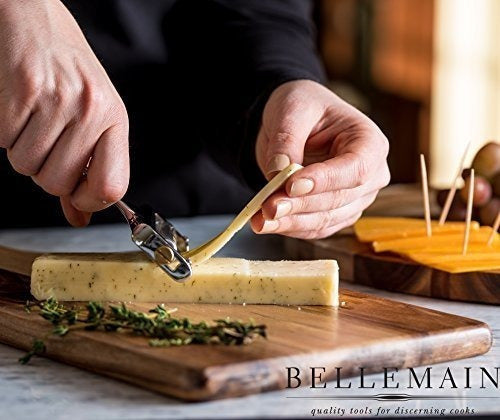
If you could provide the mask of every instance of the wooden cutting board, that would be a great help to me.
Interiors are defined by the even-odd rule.
[[[196,321],[228,317],[245,320],[251,317],[258,323],[267,324],[268,340],[260,339],[246,346],[194,345],[185,347],[157,348],[150,347],[144,338],[126,334],[116,334],[92,331],[73,331],[64,337],[53,337],[47,340],[47,357],[171,396],[189,400],[202,400],[232,397],[287,387],[287,367],[296,366],[301,370],[302,386],[310,383],[310,366],[326,367],[325,380],[336,379],[336,367],[342,367],[342,376],[346,377],[359,374],[359,367],[365,367],[366,372],[382,371],[384,367],[404,367],[425,365],[474,356],[487,352],[491,345],[491,333],[487,325],[479,321],[346,290],[341,290],[341,299],[346,304],[339,308],[304,306],[184,304],[168,305],[179,308],[175,315],[191,318]],[[0,341],[22,349],[29,349],[34,339],[43,335],[50,330],[50,325],[35,313],[26,313],[24,303],[28,296],[29,277],[11,272],[27,274],[35,254],[9,250],[0,248],[0,266],[12,271],[0,270]],[[151,308],[155,304],[136,304],[136,308],[143,310]]]
[[[319,240],[302,240],[290,238],[285,239],[287,255],[292,259],[316,259],[329,258],[336,259],[342,268],[341,275],[342,280],[348,281],[386,290],[416,295],[460,301],[500,304],[500,272],[483,272],[452,274],[429,267],[424,266],[390,253],[375,253],[372,249],[370,244],[358,242],[351,227],[331,237]]]

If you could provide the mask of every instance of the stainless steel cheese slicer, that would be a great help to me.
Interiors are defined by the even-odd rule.
[[[167,220],[158,213],[148,207],[143,208],[142,211],[135,210],[121,200],[114,204],[120,211],[127,221],[132,231],[131,236],[132,241],[154,262],[174,280],[180,282],[184,281],[192,274],[192,270],[190,261],[182,256],[182,253],[189,250],[189,239],[183,235]]]

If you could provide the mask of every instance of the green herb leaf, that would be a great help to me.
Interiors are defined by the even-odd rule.
[[[31,359],[34,355],[38,355],[44,353],[46,349],[45,345],[43,341],[39,339],[35,339],[33,343],[32,349],[22,357],[18,359],[21,364],[27,364]]]
[[[40,316],[53,324],[52,330],[45,338],[51,335],[63,337],[73,329],[82,328],[89,330],[99,330],[107,332],[127,331],[149,338],[149,345],[153,347],[162,347],[179,346],[193,344],[213,344],[236,345],[248,344],[258,337],[266,338],[266,325],[255,325],[253,318],[247,323],[238,320],[234,322],[229,318],[215,320],[212,324],[202,321],[198,323],[193,323],[187,318],[175,318],[170,314],[176,310],[167,310],[162,303],[146,313],[130,309],[123,303],[117,306],[113,305],[106,307],[102,303],[90,301],[84,308],[68,307],[51,298],[45,301],[32,305],[26,304],[26,308],[38,307]],[[34,341],[32,350],[18,360],[25,365],[35,355],[45,352],[46,348],[43,339],[38,339]]]

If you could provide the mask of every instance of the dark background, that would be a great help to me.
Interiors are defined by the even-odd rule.
[[[165,28],[182,29],[192,44],[192,51],[184,51],[186,68],[167,71],[184,71],[194,86],[211,82],[209,56],[197,48],[198,36],[193,28],[179,28],[178,14],[164,12],[170,7],[168,1],[158,2],[153,0],[140,3],[144,10],[157,9],[159,22],[147,22],[154,13],[132,16],[139,23],[138,34],[122,33],[119,25],[108,19],[93,21],[94,28],[104,25],[129,46],[121,51],[117,45],[98,42],[98,30],[90,29],[85,32],[98,57],[102,59],[126,105],[130,116],[131,161],[132,169],[130,188],[126,198],[134,204],[147,203],[158,209],[169,208],[167,217],[238,212],[251,196],[252,190],[239,179],[227,174],[211,157],[200,139],[209,125],[203,121],[204,109],[210,108],[210,99],[195,98],[194,88],[176,86],[176,74],[166,74],[165,64],[168,58],[162,47]],[[317,45],[328,76],[330,88],[365,112],[377,122],[390,140],[391,148],[389,159],[393,182],[416,182],[418,175],[417,152],[429,153],[429,123],[431,76],[433,0],[323,0],[314,2],[314,20],[318,28]],[[7,160],[5,150],[0,150],[0,181],[3,188],[0,227],[46,226],[67,224],[58,206],[58,199],[47,195],[28,178],[14,173]],[[77,19],[87,19],[86,15],[98,2],[66,2]],[[121,216],[114,208],[93,215],[93,223],[119,221]],[[178,142],[182,142],[188,153],[179,154],[162,141],[167,132]],[[147,63],[137,61],[136,56],[147,56]],[[220,112],[231,112],[231,105]],[[201,18],[193,16],[193,23]]]

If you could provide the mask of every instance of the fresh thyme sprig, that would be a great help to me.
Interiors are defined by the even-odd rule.
[[[205,322],[193,323],[187,318],[175,318],[170,314],[176,310],[167,310],[163,305],[158,305],[147,313],[142,312],[131,309],[123,303],[117,306],[111,305],[106,307],[100,303],[91,301],[84,307],[68,307],[51,298],[45,301],[34,304],[27,302],[25,308],[27,312],[33,312],[33,308],[39,308],[39,315],[51,323],[54,327],[44,337],[34,340],[32,349],[24,356],[18,360],[23,364],[28,363],[33,356],[41,354],[46,351],[45,339],[51,335],[63,336],[73,329],[100,330],[108,332],[127,331],[149,338],[149,344],[154,347],[178,346],[193,344],[213,344],[236,345],[248,344],[260,336],[266,338],[266,325],[255,325],[252,319],[247,323],[228,319],[215,319],[211,325]]]

